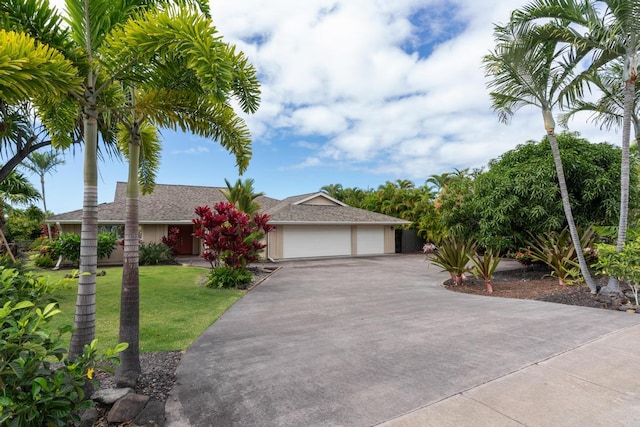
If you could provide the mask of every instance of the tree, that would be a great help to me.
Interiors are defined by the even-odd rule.
[[[561,157],[555,133],[555,123],[552,110],[559,105],[563,99],[574,100],[581,94],[579,86],[572,86],[575,69],[582,59],[581,53],[577,52],[562,44],[552,41],[531,42],[530,34],[536,31],[536,27],[530,27],[521,32],[514,32],[513,26],[495,26],[495,38],[497,45],[494,51],[484,57],[483,61],[489,81],[488,85],[491,89],[492,107],[498,112],[501,121],[507,122],[518,108],[525,105],[531,105],[541,109],[547,136],[553,155],[562,203],[574,246],[578,255],[581,272],[592,293],[597,293],[596,285],[592,278],[581,248],[579,237],[573,215]]]
[[[45,175],[56,171],[56,167],[65,163],[64,159],[60,158],[58,153],[53,151],[44,153],[38,152],[32,152],[27,161],[22,165],[27,169],[39,176],[41,185],[41,192],[44,210],[45,216],[48,211],[47,209],[45,191]],[[52,239],[50,224],[46,224],[49,239]]]
[[[567,126],[570,119],[579,112],[591,112],[591,118],[595,123],[599,124],[601,129],[622,128],[622,123],[624,116],[624,96],[623,65],[620,61],[616,61],[593,73],[588,76],[588,81],[600,90],[600,97],[597,101],[581,100],[576,100],[567,113],[563,114],[560,118],[561,125]],[[640,107],[640,82],[636,81],[636,85],[631,120],[633,126],[636,146],[640,150]]]
[[[238,179],[234,185],[231,185],[229,181],[225,178],[225,183],[227,187],[227,190],[222,190],[222,193],[229,203],[233,204],[237,209],[250,215],[252,215],[260,209],[260,204],[255,199],[265,194],[262,192],[256,193],[254,189],[254,180],[250,178],[244,180]]]
[[[259,100],[255,70],[247,63],[242,53],[237,53],[216,36],[214,27],[210,24],[198,27],[203,32],[197,36],[206,41],[217,40],[206,53],[186,51],[181,55],[175,55],[169,46],[162,46],[157,50],[165,52],[157,58],[155,56],[146,70],[147,80],[129,87],[129,114],[123,117],[123,123],[119,125],[118,137],[121,149],[129,160],[129,174],[127,191],[120,329],[120,340],[130,345],[122,354],[122,362],[118,370],[119,375],[140,372],[139,355],[139,240],[138,236],[139,220],[138,213],[139,187],[144,194],[152,191],[159,159],[159,142],[156,126],[179,128],[217,141],[236,156],[236,162],[240,172],[245,172],[251,153],[249,132],[244,121],[236,115],[228,102],[231,97],[238,99],[245,113],[253,113],[257,107]],[[231,73],[217,77],[215,85],[229,88],[225,94],[214,94],[210,88],[211,82],[208,77],[197,75],[197,69],[192,65],[203,59],[212,63],[217,61],[230,67]],[[120,41],[135,43],[144,37],[149,28],[140,29],[141,20],[134,26],[125,25],[117,36]],[[172,15],[186,14],[185,10],[169,9],[164,12],[149,11],[142,17],[150,24],[167,18],[166,13]],[[255,198],[261,194],[253,194],[252,180],[246,180],[240,199],[241,203],[249,202],[248,209]],[[195,9],[190,12],[197,18],[198,13]]]
[[[567,224],[559,193],[559,187],[552,153],[548,139],[544,137],[541,142],[530,141],[502,154],[499,158],[490,161],[487,170],[479,175],[474,181],[473,207],[479,226],[473,232],[481,246],[504,251],[516,251],[525,246],[531,235],[540,235],[551,231],[560,232]],[[567,189],[576,224],[585,228],[590,225],[609,225],[617,220],[619,199],[620,149],[606,143],[593,144],[576,133],[564,132],[557,136],[558,147],[562,154]],[[638,189],[632,186],[632,206],[638,206]],[[637,183],[637,177],[633,176],[633,183]]]
[[[543,20],[545,24],[537,27],[535,32],[530,34],[534,42],[555,41],[561,43],[567,43],[586,58],[590,58],[585,72],[580,75],[586,79],[604,66],[614,61],[622,60],[623,65],[622,79],[624,83],[622,130],[622,150],[619,222],[616,249],[621,252],[625,243],[628,223],[629,183],[630,170],[629,163],[629,153],[631,122],[637,77],[638,55],[640,42],[640,0],[604,0],[600,1],[560,0],[534,0],[528,5],[512,13],[512,23],[524,27],[529,27],[534,21]],[[612,275],[606,288],[600,291],[606,293],[620,293],[618,281]]]

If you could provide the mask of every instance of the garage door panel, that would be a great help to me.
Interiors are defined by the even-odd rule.
[[[359,255],[384,254],[384,227],[378,226],[357,226],[357,254]]]
[[[351,230],[350,226],[292,226],[286,225],[283,230],[283,258],[290,258],[317,257],[326,256],[347,256],[351,255]]]

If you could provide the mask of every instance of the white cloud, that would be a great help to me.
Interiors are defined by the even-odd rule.
[[[171,152],[171,154],[178,155],[184,154],[189,155],[196,155],[200,154],[207,153],[210,151],[208,147],[202,146],[198,146],[182,150],[175,150]]]

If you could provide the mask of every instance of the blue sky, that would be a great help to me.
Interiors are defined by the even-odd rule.
[[[374,188],[388,180],[409,179],[420,185],[431,175],[459,169],[480,167],[502,153],[530,139],[540,140],[544,133],[540,111],[529,109],[519,111],[510,125],[500,124],[491,106],[480,58],[492,48],[492,24],[507,22],[511,10],[526,3],[522,0],[496,0],[489,2],[473,0],[405,0],[383,1],[359,0],[217,0],[211,4],[214,23],[223,37],[244,51],[258,70],[262,88],[262,104],[257,114],[245,118],[253,135],[253,158],[244,178],[254,178],[257,190],[276,198],[316,191],[326,184],[339,183],[346,187]],[[223,186],[225,178],[233,182],[239,177],[232,158],[213,141],[164,130],[162,161],[157,183]],[[47,203],[55,214],[82,207],[82,153],[76,151],[54,175],[47,177]],[[126,181],[126,164],[111,159],[100,163],[99,202],[112,202],[116,181]],[[617,133],[601,131],[580,115],[569,126],[594,142],[620,142]],[[36,176],[31,179],[39,186]]]

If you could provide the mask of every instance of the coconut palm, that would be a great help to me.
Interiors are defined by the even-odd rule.
[[[60,157],[58,153],[53,151],[50,151],[45,153],[39,152],[33,152],[23,164],[24,167],[39,176],[41,185],[41,193],[45,216],[47,215],[48,210],[47,210],[45,190],[45,175],[54,172],[58,166],[65,163],[64,159]],[[52,238],[50,225],[46,223],[49,240]]]
[[[553,40],[570,44],[583,53],[589,53],[590,62],[583,76],[585,80],[596,71],[613,61],[623,61],[622,79],[624,86],[622,128],[621,193],[620,204],[620,212],[616,250],[622,251],[626,238],[628,221],[630,160],[629,155],[631,120],[638,69],[638,51],[640,47],[640,0],[533,0],[530,4],[512,13],[512,23],[525,26],[542,19],[545,23],[533,37],[537,41]],[[611,277],[607,286],[600,292],[609,293],[620,293],[618,280]]]
[[[497,45],[494,51],[482,58],[491,90],[492,106],[498,113],[501,121],[508,122],[518,108],[527,105],[541,108],[547,138],[552,150],[564,212],[570,229],[572,240],[579,258],[580,270],[593,294],[597,291],[596,285],[592,278],[584,257],[572,211],[559,148],[555,133],[555,122],[553,116],[553,109],[559,106],[562,99],[575,99],[580,93],[580,86],[573,86],[574,71],[582,57],[566,45],[562,45],[553,41],[547,41],[543,43],[531,43],[527,32],[517,33],[512,26],[495,26],[494,33]],[[537,31],[538,27],[530,26],[526,31]]]

